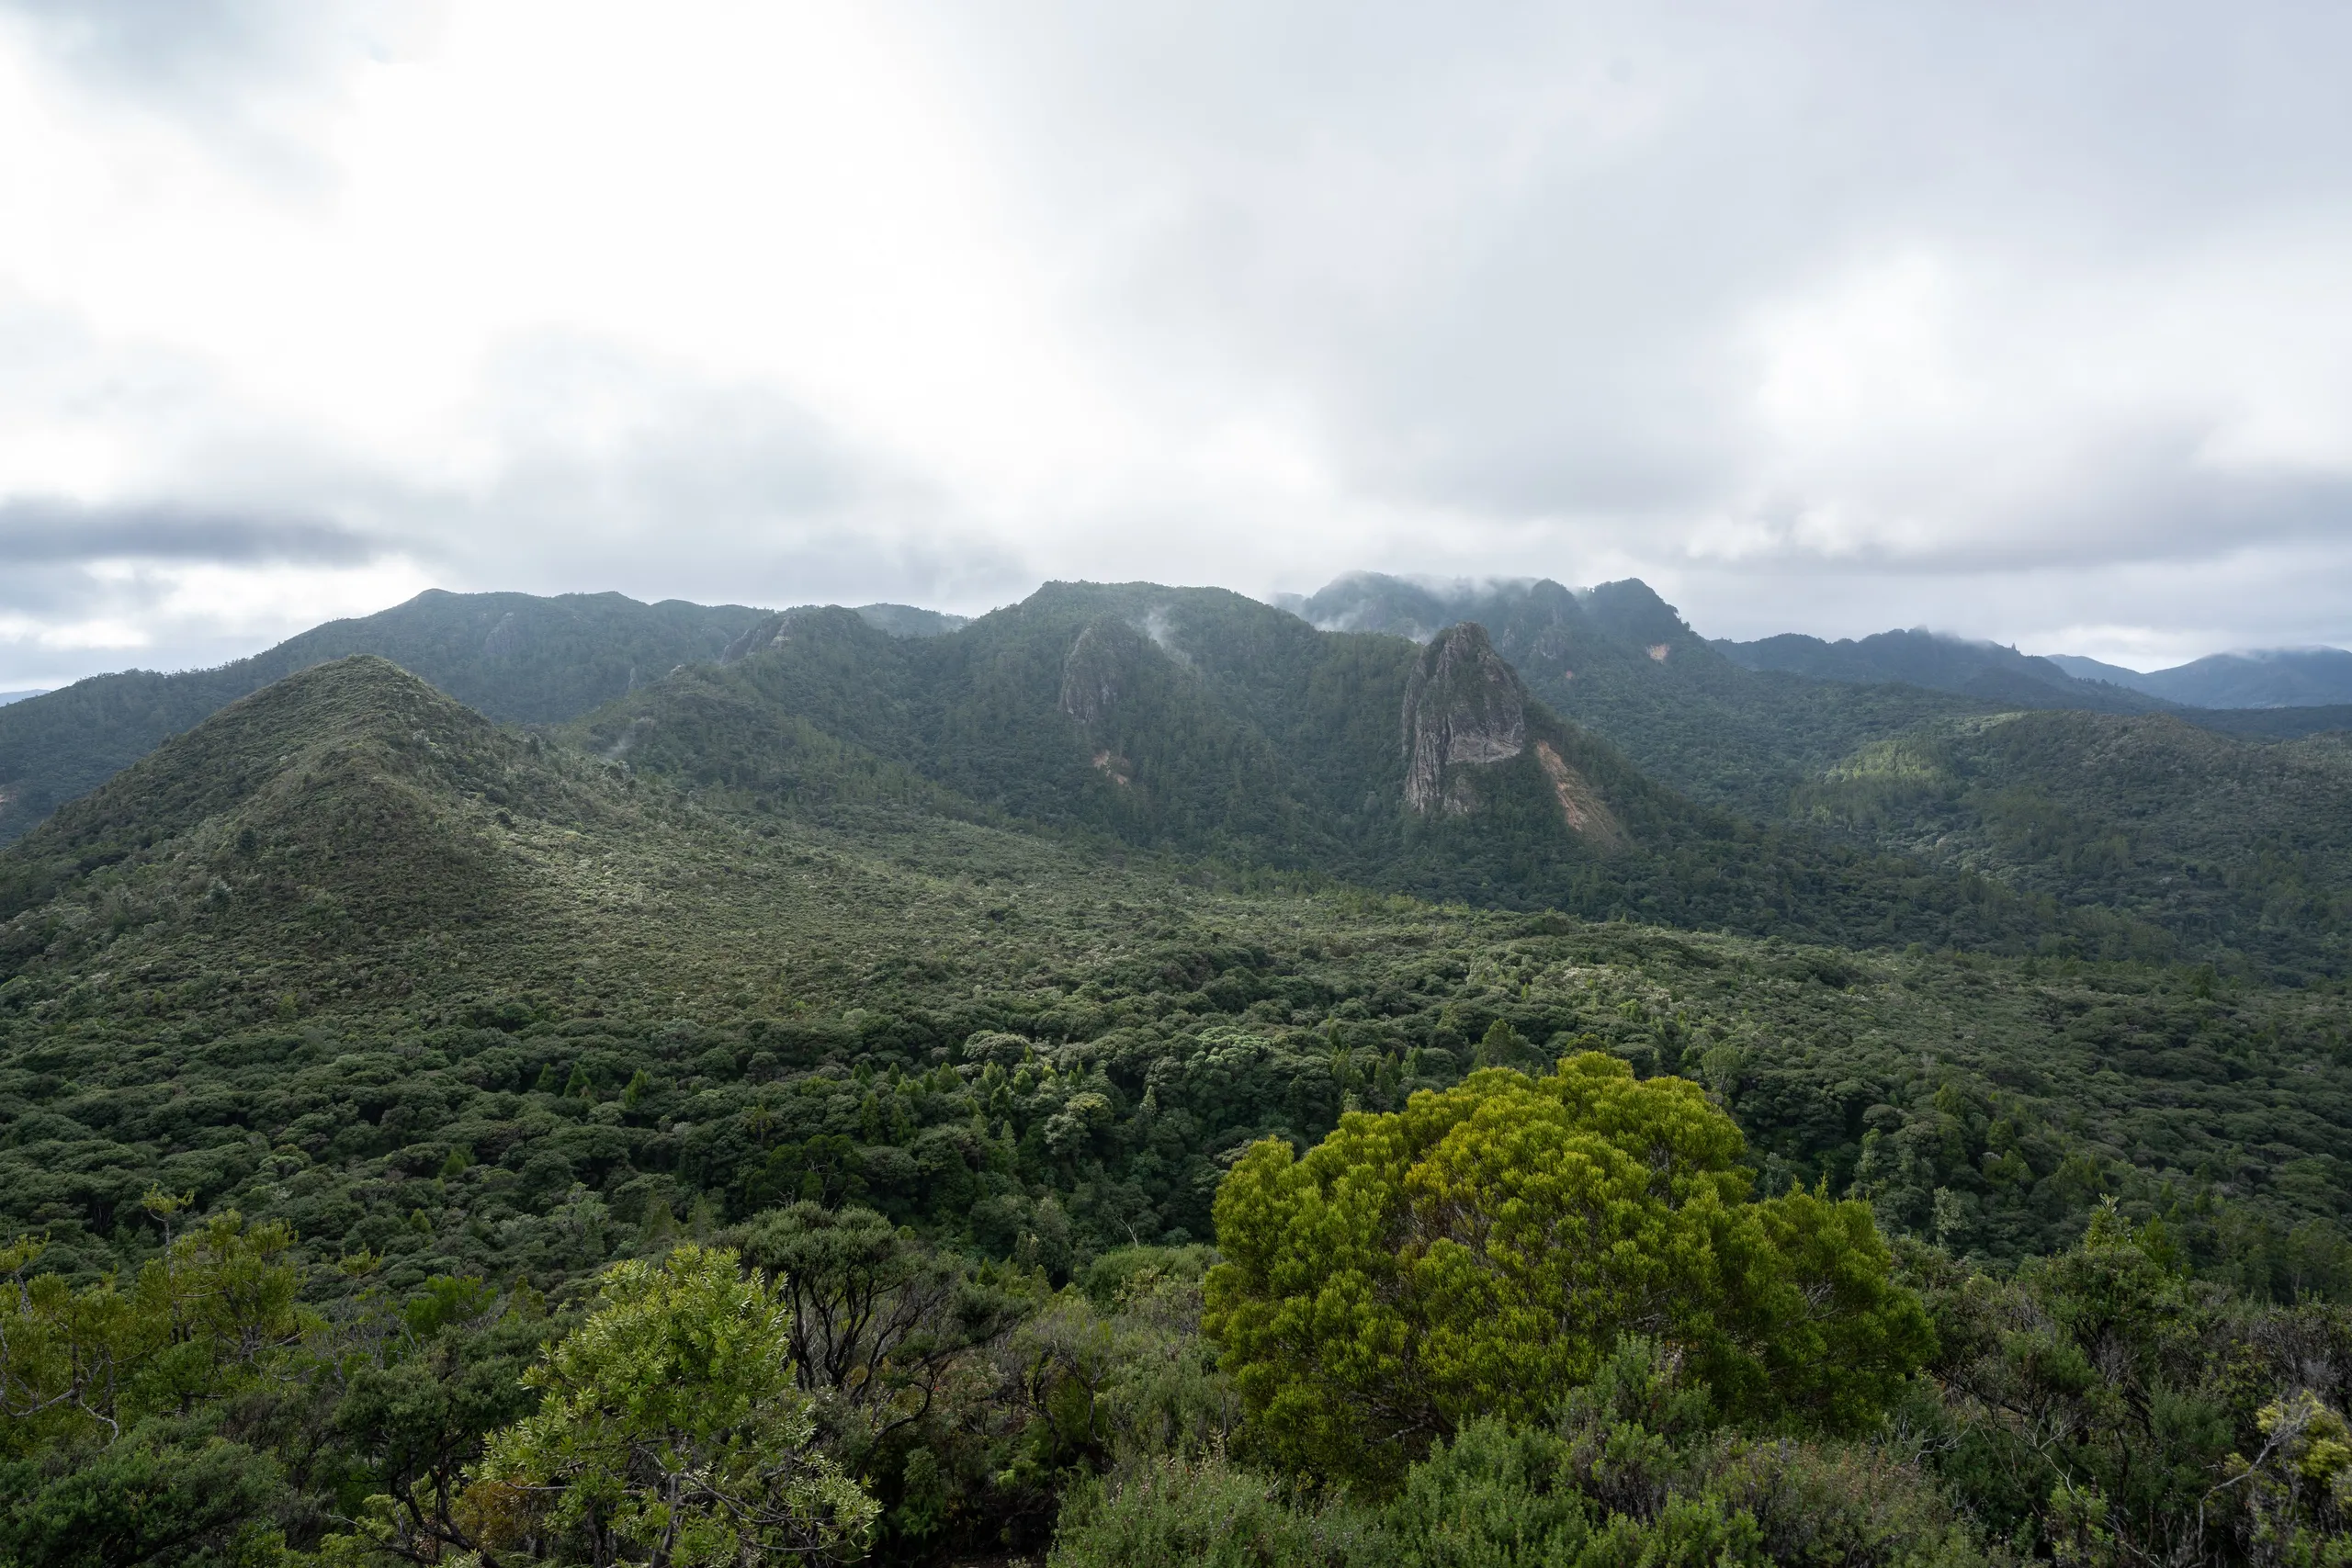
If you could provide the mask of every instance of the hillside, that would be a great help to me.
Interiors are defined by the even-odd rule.
[[[1424,641],[1443,626],[1467,618],[1482,624],[1535,694],[1555,712],[1607,739],[1645,773],[1698,801],[1762,822],[1780,821],[1793,790],[1858,746],[1927,720],[1998,711],[1993,700],[1895,683],[1858,685],[1743,668],[1694,632],[1645,584],[1631,580],[1577,592],[1550,581],[1477,585],[1445,591],[1396,578],[1358,572],[1286,606],[1319,627],[1384,632]]]
[[[0,930],[0,1210],[93,1267],[141,1245],[122,1216],[151,1182],[292,1223],[308,1247],[384,1251],[396,1285],[439,1272],[527,1270],[551,1285],[701,1205],[724,1217],[815,1183],[994,1252],[1035,1245],[1056,1269],[1125,1236],[1199,1237],[1221,1155],[1270,1129],[1318,1137],[1347,1101],[1382,1106],[1497,1053],[1553,1053],[1587,1035],[1641,1066],[1704,1077],[1736,1108],[1773,1181],[1875,1182],[1890,1222],[2001,1255],[2064,1240],[2101,1191],[2175,1206],[2200,1191],[2278,1217],[2274,1229],[2223,1233],[2183,1212],[2200,1245],[2256,1269],[2293,1225],[2346,1213],[2352,1085],[2339,993],[2245,990],[2192,972],[1880,954],[1460,909],[1353,893],[1285,894],[888,805],[758,817],[701,807],[654,780],[504,734],[383,662],[358,658],[311,670],[234,705],[0,854],[9,917]]]
[[[788,611],[746,639],[722,668],[683,671],[580,721],[567,733],[586,750],[691,784],[740,810],[770,812],[836,798],[896,800],[968,818],[1022,824],[1090,843],[1467,902],[1759,932],[1775,930],[1847,942],[2134,951],[2162,936],[2112,923],[2052,927],[2048,910],[1958,878],[1739,823],[1652,781],[1605,741],[1549,712],[1475,624],[1459,625],[1421,649],[1401,637],[1317,630],[1290,615],[1223,591],[1056,583],[952,635],[915,642],[888,638],[844,610]],[[1445,758],[1423,779],[1425,740]]]
[[[2181,715],[2201,728],[2250,739],[2298,739],[2312,736],[2352,731],[2352,704],[2316,706],[2188,711]]]
[[[2352,702],[2352,652],[2332,648],[2256,650],[2212,655],[2178,666],[2143,673],[2073,658],[2052,660],[2078,675],[2096,668],[2096,677],[2184,705],[2218,709],[2326,706]]]
[[[763,613],[736,606],[707,607],[672,601],[647,605],[616,593],[545,598],[517,593],[458,594],[431,591],[377,615],[327,623],[253,657],[210,670],[170,674],[139,671],[99,676],[0,708],[0,843],[17,837],[55,809],[223,706],[288,674],[330,660],[365,652],[390,660],[498,721],[557,722],[575,716],[682,663],[711,660]]]
[[[1744,669],[1799,673],[1817,680],[1863,683],[1898,682],[2018,706],[2120,713],[2151,712],[2166,705],[2144,691],[2098,679],[2081,679],[2052,660],[2024,655],[2014,649],[1913,628],[1831,642],[1801,634],[1785,634],[1750,642],[1717,641],[1713,646]]]
[[[2032,713],[1933,726],[1861,749],[1799,795],[1793,807],[1804,818],[1873,845],[1975,872],[2074,906],[2100,908],[2166,926],[2199,950],[2234,949],[2287,965],[2341,972],[2352,903],[2352,755],[2340,736],[2266,745],[2226,738],[2175,718]]]

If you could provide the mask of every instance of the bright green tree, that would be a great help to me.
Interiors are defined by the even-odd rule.
[[[543,1393],[538,1411],[493,1437],[466,1498],[479,1538],[494,1550],[514,1547],[563,1562],[753,1565],[779,1557],[856,1551],[877,1512],[874,1500],[811,1446],[816,1430],[811,1401],[797,1388],[790,1352],[792,1314],[779,1289],[756,1271],[746,1278],[733,1251],[684,1246],[659,1264],[627,1261],[606,1272],[595,1311],[525,1377]]]
[[[1591,1378],[1619,1337],[1634,1333],[1660,1341],[1728,1413],[1795,1412],[1831,1428],[1865,1425],[1933,1347],[1917,1299],[1889,1279],[1890,1257],[1865,1206],[1801,1192],[1754,1202],[1738,1127],[1694,1085],[1674,1077],[1637,1081],[1616,1058],[1588,1052],[1540,1079],[1501,1068],[1478,1072],[1451,1091],[1418,1093],[1398,1114],[1353,1114],[1304,1159],[1271,1139],[1250,1149],[1221,1187],[1215,1206],[1223,1261],[1208,1277],[1206,1322],[1241,1390],[1256,1441],[1294,1469],[1392,1482],[1405,1461],[1476,1416],[1537,1416]]]
[[[64,1275],[29,1271],[47,1246],[40,1237],[23,1237],[0,1248],[0,1456],[32,1452],[50,1442],[112,1441],[150,1415],[183,1416],[218,1404],[277,1373],[305,1331],[298,1271],[288,1258],[295,1236],[282,1223],[248,1226],[237,1212],[226,1210],[175,1236],[128,1283],[113,1276],[77,1289]],[[186,1206],[187,1200],[150,1192],[146,1206],[167,1222]]]

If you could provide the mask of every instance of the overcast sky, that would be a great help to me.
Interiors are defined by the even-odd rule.
[[[1310,591],[1341,570],[1650,581],[1706,635],[1854,634],[1914,624],[2150,668],[2225,648],[2352,641],[2352,7],[2312,5],[1667,5],[1091,4],[345,4],[341,0],[0,0],[0,690],[106,670],[209,663],[436,584],[769,604],[886,599],[978,611],[1059,576]]]

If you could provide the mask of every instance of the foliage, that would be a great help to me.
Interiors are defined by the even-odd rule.
[[[232,1209],[169,1241],[124,1290],[111,1278],[78,1289],[56,1273],[28,1274],[44,1247],[38,1239],[20,1240],[0,1253],[11,1279],[0,1300],[0,1451],[25,1455],[49,1444],[108,1438],[150,1416],[187,1416],[204,1403],[218,1401],[263,1375],[271,1353],[294,1341],[305,1327],[296,1301],[297,1273],[286,1257],[294,1237],[282,1224],[252,1227]],[[166,1219],[180,1207],[179,1201],[151,1192],[149,1208]]]
[[[855,1554],[876,1513],[874,1502],[810,1444],[817,1429],[809,1402],[793,1382],[790,1307],[763,1276],[741,1277],[733,1252],[684,1246],[658,1266],[628,1260],[608,1269],[589,1318],[555,1344],[524,1381],[543,1393],[538,1409],[492,1438],[462,1505],[481,1521],[478,1537],[488,1546],[564,1561],[641,1561],[655,1568],[674,1564],[758,1563],[778,1556]]]
[[[1270,1479],[1214,1457],[1197,1460],[1165,1459],[1143,1465],[1076,1494],[1063,1512],[1047,1568],[1158,1568],[1181,1562],[1213,1568],[1350,1568],[1389,1562],[1386,1540],[1374,1519],[1342,1503],[1304,1499]]]
[[[207,1430],[205,1422],[158,1418],[141,1423],[103,1447],[71,1443],[35,1457],[0,1462],[0,1555],[28,1568],[112,1568],[116,1565],[198,1563],[269,1568],[280,1561],[282,1542],[272,1520],[286,1492],[281,1472],[270,1457]]]
[[[1516,1427],[1482,1416],[1414,1467],[1385,1515],[1397,1562],[1414,1567],[1664,1563],[1962,1565],[1985,1561],[1964,1515],[1928,1472],[1883,1444],[1747,1437],[1717,1426],[1704,1393],[1682,1378],[1677,1359],[1652,1341],[1624,1340],[1551,1420]]]
[[[1649,1341],[1623,1342],[1559,1411],[1526,1424],[1481,1416],[1411,1467],[1396,1496],[1378,1510],[1329,1495],[1308,1493],[1222,1460],[1152,1461],[1072,1494],[1049,1562],[1120,1568],[1182,1561],[1286,1564],[1396,1564],[1400,1568],[1600,1568],[1636,1564],[1914,1564],[1954,1568],[1987,1561],[1960,1506],[1919,1464],[1877,1444],[1743,1437],[1718,1425],[1705,1396],[1679,1377],[1675,1359]]]
[[[2317,1306],[2254,1311],[2222,1289],[2186,1277],[2162,1224],[2136,1227],[2112,1212],[2097,1215],[2080,1247],[2026,1266],[2011,1281],[1962,1273],[1931,1259],[1923,1269],[1942,1346],[1934,1372],[1950,1393],[1950,1447],[1939,1463],[1995,1529],[2081,1559],[2211,1561],[2242,1548],[2260,1560],[2297,1534],[2340,1530],[2342,1517],[2331,1488],[2345,1456],[2326,1445],[2352,1386],[2352,1319]]]
[[[2233,1453],[2230,1483],[2245,1488],[2241,1503],[2248,1520],[2250,1543],[2256,1554],[2290,1562],[2336,1563],[2352,1560],[2352,1424],[2307,1388],[2265,1404],[2256,1419],[2263,1445],[2251,1461]]]
[[[1932,1346],[1917,1301],[1887,1279],[1889,1257],[1864,1206],[1798,1191],[1752,1201],[1739,1130],[1691,1084],[1668,1077],[1638,1082],[1620,1060],[1591,1052],[1569,1057],[1545,1080],[1489,1068],[1450,1091],[1416,1095],[1400,1114],[1356,1113],[1301,1160],[1280,1140],[1254,1145],[1219,1191],[1216,1219],[1223,1262],[1209,1274],[1207,1330],[1224,1348],[1260,1449],[1293,1471],[1393,1483],[1397,1463],[1480,1414],[1527,1420],[1589,1382],[1621,1335],[1659,1335],[1729,1408],[1786,1411],[1836,1428],[1865,1427]]]
[[[2117,717],[2041,712],[1928,727],[1860,749],[1794,795],[1791,810],[1804,820],[1876,847],[1978,871],[2018,891],[2165,926],[2189,949],[2229,964],[2232,953],[2290,972],[2338,972],[2352,926],[2352,847],[2340,829],[2352,817],[2352,752],[2324,739],[2263,746],[2227,739],[2172,716]]]
[[[1702,1416],[1642,1415],[1668,1445],[1656,1506],[1612,1505],[1574,1480],[1596,1529],[1771,1531],[1797,1496],[1825,1520],[1862,1519],[1854,1498],[1926,1523],[1839,1537],[1856,1556],[1928,1549],[1940,1508],[1985,1521],[1996,1551],[2192,1540],[2216,1561],[2318,1560],[2339,1528],[2332,1416],[2345,1393],[2304,1369],[2352,1364],[2342,1348],[2352,1055],[2342,984],[2316,964],[2292,987],[2226,953],[2169,964],[2137,924],[2001,925],[2041,894],[2005,895],[1899,947],[1895,927],[1838,927],[1875,947],[1804,945],[1786,935],[1873,907],[1834,881],[1882,863],[1783,856],[1782,840],[1677,807],[1566,727],[1546,734],[1666,851],[1590,856],[1531,836],[1558,811],[1541,769],[1487,774],[1487,818],[1408,830],[1371,811],[1362,771],[1397,757],[1392,644],[1316,633],[1222,601],[1073,589],[906,656],[922,680],[880,689],[855,671],[887,657],[822,615],[804,649],[690,675],[741,711],[779,715],[797,782],[759,772],[784,753],[754,734],[738,758],[752,772],[695,772],[736,717],[571,750],[546,732],[502,732],[379,660],[306,671],[214,716],[0,856],[0,1227],[18,1264],[0,1421],[0,1518],[17,1561],[278,1561],[278,1553],[387,1568],[478,1552],[486,1518],[463,1500],[489,1437],[538,1408],[522,1373],[594,1303],[616,1263],[659,1267],[684,1244],[784,1269],[768,1299],[797,1304],[791,1395],[816,1453],[873,1498],[872,1554],[901,1564],[1041,1550],[1066,1497],[1155,1472],[1168,1504],[1253,1442],[1229,1358],[1200,1333],[1214,1203],[1267,1139],[1306,1154],[1359,1114],[1408,1120],[1417,1095],[1482,1100],[1503,1082],[1495,1136],[1458,1144],[1448,1191],[1531,1191],[1506,1155],[1574,1141],[1524,1098],[1585,1052],[1641,1104],[1679,1106],[1738,1140],[1687,1174],[1773,1269],[1713,1279],[1713,1313],[1629,1325],[1666,1341]],[[1898,1394],[1885,1423],[1848,1437],[1806,1435],[1865,1414],[1802,1337],[1777,1350],[1758,1325],[1788,1320],[1774,1278],[1871,1253],[1863,1201],[1926,1296],[1942,1345],[1926,1382]],[[1617,1325],[1500,1434],[1453,1419],[1428,1464],[1566,1437],[1578,1377],[1611,1378]],[[1591,611],[1647,671],[1715,679],[1637,602]],[[1077,638],[1137,704],[1106,732],[1057,707]],[[1507,908],[1566,867],[1607,899],[1575,907],[1736,926],[1761,936]],[[2080,1245],[2111,1201],[2155,1272]],[[1868,897],[1973,899],[1951,877],[1879,883]],[[2109,1402],[2067,1368],[2120,1368]],[[1107,740],[1131,767],[1121,784],[1092,761]]]

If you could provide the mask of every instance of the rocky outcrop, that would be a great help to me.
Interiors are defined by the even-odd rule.
[[[1059,711],[1085,725],[1092,727],[1106,717],[1122,694],[1133,687],[1137,663],[1150,646],[1142,634],[1120,620],[1103,616],[1089,624],[1080,634],[1067,655],[1057,705]]]
[[[732,640],[721,652],[718,662],[723,666],[734,664],[779,645],[793,641],[797,630],[820,628],[827,618],[854,627],[860,623],[854,613],[829,606],[802,606],[768,615]]]
[[[774,645],[785,630],[786,615],[775,615],[767,617],[735,637],[720,653],[718,662],[723,666],[737,663]]]
[[[511,658],[521,651],[526,640],[525,633],[514,614],[509,610],[492,627],[483,640],[482,650],[484,657],[496,660]]]
[[[1411,807],[1421,814],[1466,812],[1475,798],[1454,768],[1503,761],[1519,755],[1527,744],[1524,690],[1515,671],[1492,647],[1484,627],[1466,621],[1440,632],[1423,650],[1408,682],[1402,713],[1403,744],[1407,761],[1406,796]]]

